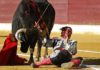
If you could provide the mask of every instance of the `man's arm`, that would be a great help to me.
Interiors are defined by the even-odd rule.
[[[72,55],[75,55],[77,52],[77,41],[73,40],[70,41],[70,46],[68,50]]]

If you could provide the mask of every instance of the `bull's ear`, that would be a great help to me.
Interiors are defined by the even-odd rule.
[[[22,41],[26,41],[25,32],[26,34],[26,29],[23,28],[18,30],[17,31],[15,35],[15,38],[19,41],[24,42]]]

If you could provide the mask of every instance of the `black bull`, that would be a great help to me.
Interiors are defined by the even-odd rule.
[[[48,29],[49,34],[50,36],[50,33],[54,24],[55,16],[55,11],[51,4],[47,1],[45,0],[46,1],[42,0],[34,0],[36,1],[32,0],[22,0],[18,6],[17,11],[16,9],[14,16],[13,15],[12,27],[12,31],[13,37],[16,41],[15,35],[18,30],[23,28],[26,29],[25,34],[26,35],[21,35],[22,37],[26,36],[25,37],[24,41],[20,42],[21,44],[21,51],[26,53],[29,46],[31,48],[29,49],[33,52],[31,52],[29,62],[33,62],[33,54],[34,48],[36,44],[37,41],[38,43],[38,54],[37,56],[39,61],[39,58],[41,54],[40,55],[41,51],[41,47],[42,45],[40,39],[39,41],[40,34],[39,36],[39,31],[36,27],[35,29],[34,26],[36,24],[33,24],[39,20],[41,15],[42,15],[42,19],[45,23]],[[49,3],[49,7],[48,5]]]

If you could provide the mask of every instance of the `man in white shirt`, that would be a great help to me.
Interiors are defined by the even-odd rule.
[[[54,64],[55,65],[59,67],[65,68],[69,68],[73,66],[79,66],[82,60],[82,58],[80,57],[72,59],[72,55],[75,55],[77,52],[77,41],[73,40],[70,40],[70,38],[72,34],[72,28],[67,26],[66,27],[62,27],[61,30],[61,38],[57,39],[59,38],[51,39],[51,40],[49,43],[49,39],[45,45],[47,46],[48,44],[49,46],[52,44],[53,47],[54,45],[53,53],[51,54],[50,55],[48,58],[46,58],[39,62],[37,62],[32,66],[34,67],[38,67],[42,65]],[[50,43],[50,45],[49,44]]]

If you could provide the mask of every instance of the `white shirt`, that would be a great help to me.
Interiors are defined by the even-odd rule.
[[[70,54],[75,55],[77,52],[77,41],[73,40],[66,40],[62,39],[58,41],[54,48],[54,52],[50,55],[50,57],[54,57],[58,55],[61,50],[58,48],[64,48],[64,49],[69,51]]]

